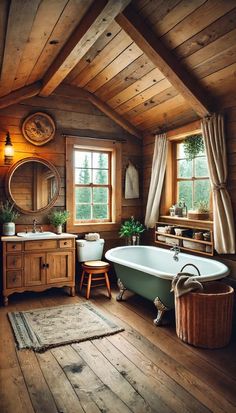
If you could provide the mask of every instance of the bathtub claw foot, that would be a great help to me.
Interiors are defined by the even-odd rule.
[[[157,318],[153,320],[153,321],[156,326],[160,326],[162,323],[163,315],[164,317],[165,312],[169,310],[169,308],[165,306],[162,302],[159,297],[156,297],[154,301],[154,304],[157,310]]]
[[[121,280],[122,279],[118,279],[117,282],[117,284],[119,288],[119,293],[116,297],[116,301],[122,301],[123,295],[126,290],[125,286],[124,285]]]

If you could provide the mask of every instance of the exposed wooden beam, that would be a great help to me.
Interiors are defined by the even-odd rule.
[[[165,46],[152,30],[146,24],[140,16],[135,11],[132,6],[128,6],[125,10],[116,17],[117,22],[156,66],[179,92],[200,117],[205,116],[212,111],[207,94],[203,91],[195,78],[190,75],[177,59]]]
[[[76,98],[85,99],[89,101],[117,124],[132,135],[142,139],[142,133],[125,119],[120,115],[113,109],[95,95],[87,91],[87,90],[76,87],[70,85],[64,84],[59,86],[56,92],[56,94],[58,90],[59,95]]]
[[[38,94],[41,89],[42,85],[43,84],[39,81],[32,84],[19,89],[12,92],[2,97],[0,97],[0,109],[4,108],[34,96]]]
[[[96,0],[89,9],[63,48],[46,73],[43,80],[43,87],[39,96],[49,96],[55,89],[65,78],[95,42],[111,23],[118,14],[128,5],[131,0]]]

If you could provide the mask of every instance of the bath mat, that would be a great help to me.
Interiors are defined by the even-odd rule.
[[[83,304],[75,304],[59,306],[19,312],[15,312],[7,313],[16,339],[18,349],[23,349],[25,348],[32,349],[37,352],[42,352],[50,348],[59,346],[93,339],[114,334],[124,330],[117,325],[98,309],[90,304],[87,303]]]

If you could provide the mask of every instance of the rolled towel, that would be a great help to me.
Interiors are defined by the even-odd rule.
[[[189,273],[180,272],[173,278],[171,288],[171,292],[174,292],[176,297],[179,297],[192,291],[198,290],[201,291],[203,290],[203,286],[200,281],[199,281],[195,278],[199,276],[197,276]]]

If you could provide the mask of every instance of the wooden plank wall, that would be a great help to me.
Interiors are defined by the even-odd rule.
[[[236,103],[235,98],[228,98],[225,102],[224,108],[221,109],[225,116],[227,155],[228,165],[228,188],[231,198],[233,207],[235,222],[235,229],[236,227]],[[154,136],[150,135],[145,138],[143,142],[143,201],[144,209],[143,214],[145,214],[145,207],[147,200],[151,174],[152,159],[154,147]],[[232,269],[232,277],[236,279],[236,254],[234,255],[227,255],[215,256],[215,258],[225,261]],[[154,234],[152,230],[150,230],[146,233],[145,242],[150,245],[154,245]]]
[[[80,136],[114,139],[122,140],[122,158],[123,172],[122,185],[124,190],[124,181],[125,169],[130,159],[141,171],[141,158],[142,145],[138,139],[129,135],[101,112],[86,101],[75,99],[67,99],[59,95],[55,94],[47,98],[34,97],[23,102],[21,104],[13,105],[0,111],[0,201],[6,198],[4,186],[7,172],[9,167],[4,165],[4,157],[3,153],[6,131],[9,130],[15,150],[14,163],[26,157],[35,156],[48,160],[56,166],[59,172],[61,179],[61,186],[60,195],[55,206],[65,208],[65,138],[62,134],[70,134]],[[21,125],[24,119],[27,115],[38,111],[43,111],[49,114],[55,119],[57,127],[57,131],[54,139],[46,145],[39,147],[33,145],[25,140],[21,132]],[[132,215],[140,219],[142,218],[142,199],[137,200],[122,200],[122,220]],[[17,230],[24,229],[26,225],[30,226],[34,217],[37,219],[39,225],[43,225],[46,229],[48,224],[48,212],[40,215],[21,215],[18,221]],[[106,249],[124,242],[118,238],[118,231],[102,233],[100,235],[106,239]],[[95,231],[91,226],[91,232]]]

